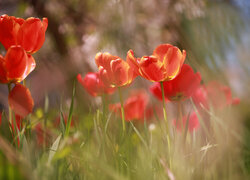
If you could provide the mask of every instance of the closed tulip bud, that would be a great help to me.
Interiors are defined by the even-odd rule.
[[[8,50],[4,58],[0,55],[0,82],[3,83],[16,82],[20,82],[24,80],[28,75],[29,73],[33,71],[36,65],[34,58],[30,55],[26,53],[24,49],[20,46],[11,46]]]
[[[16,84],[14,88],[13,88],[9,94],[8,98],[9,104],[11,108],[15,113],[21,117],[25,117],[26,116],[30,113],[32,112],[34,104],[31,94],[28,88],[27,88],[21,84]]]
[[[134,67],[131,67],[129,63],[123,60],[117,56],[114,56],[108,53],[98,53],[95,58],[96,63],[99,69],[100,77],[105,84],[110,86],[113,87],[118,87],[125,86],[131,84],[134,79],[137,75],[133,68]]]
[[[7,50],[13,45],[21,45],[24,49],[27,52],[32,54],[33,53],[37,52],[42,46],[45,40],[45,33],[47,29],[48,24],[48,20],[47,18],[43,18],[42,22],[39,18],[34,18],[32,17],[25,20],[21,18],[17,18],[13,16],[3,15],[0,18],[0,42],[2,43],[6,50]]]
[[[115,90],[115,88],[112,88],[104,84],[100,78],[100,77],[99,73],[91,73],[93,72],[86,74],[84,78],[83,78],[79,73],[77,77],[78,80],[81,84],[87,91],[90,95],[94,96],[94,97],[103,95],[104,94],[112,94]]]

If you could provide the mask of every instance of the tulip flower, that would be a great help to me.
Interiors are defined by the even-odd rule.
[[[87,91],[88,93],[94,97],[103,95],[104,94],[112,94],[115,90],[115,88],[112,88],[104,84],[100,78],[100,77],[99,73],[91,73],[93,72],[86,74],[84,78],[79,74],[78,74],[77,78],[79,82]]]
[[[31,53],[31,54],[37,52],[42,46],[45,40],[45,34],[48,24],[48,20],[47,18],[43,18],[42,22],[41,20],[37,18],[31,17],[25,20],[21,18],[17,18],[13,16],[3,15],[0,18],[0,42],[2,43],[6,50],[7,50],[13,45],[20,45],[24,48],[26,52]]]
[[[192,132],[198,129],[200,126],[199,120],[197,115],[194,110],[190,115],[187,115],[182,118],[182,122],[180,121],[178,121],[178,124],[176,120],[173,121],[173,124],[178,128],[176,129],[181,130],[183,128],[184,130],[187,125],[189,132]]]
[[[235,105],[239,103],[241,101],[237,98],[233,98],[232,96],[231,89],[228,87],[219,83],[220,82],[215,81],[211,81],[206,85],[201,86],[196,90],[192,96],[192,98],[194,102],[199,109],[201,109],[201,106],[203,106],[203,108],[209,109],[209,105],[212,105],[214,108],[221,109],[227,106],[231,105]]]
[[[18,115],[23,118],[24,117],[28,115],[28,114],[32,112],[34,104],[31,94],[29,90],[29,89],[24,86],[20,84],[16,84],[14,88],[13,88],[9,94],[8,98],[9,104],[12,110]]]
[[[154,50],[153,55],[149,56],[144,56],[141,58],[135,58],[132,50],[128,51],[127,58],[127,60],[136,71],[137,72],[144,78],[149,80],[150,81],[155,82],[159,82],[168,81],[173,79],[178,75],[183,64],[186,56],[186,52],[184,49],[182,52],[176,47],[169,44],[163,44],[161,45],[160,45]]]
[[[0,83],[20,82],[25,79],[28,75],[29,73],[33,71],[36,65],[34,58],[30,55],[26,53],[24,49],[20,46],[11,46],[8,50],[5,56],[5,57],[0,56]]]
[[[128,121],[135,120],[144,121],[144,116],[146,115],[148,102],[149,102],[149,98],[147,94],[143,91],[138,91],[131,93],[130,97],[126,100],[124,104],[125,120]],[[110,105],[109,109],[121,115],[121,104],[120,103],[116,104]]]
[[[102,79],[103,83],[109,86],[114,87],[118,87],[125,86],[131,84],[134,79],[137,75],[133,67],[131,67],[129,63],[123,60],[119,57],[118,56],[114,56],[108,53],[97,53],[95,57],[95,61],[99,69],[100,77]]]
[[[185,64],[182,67],[181,71],[178,76],[174,79],[170,81],[164,81],[163,83],[165,98],[170,101],[175,101],[184,100],[190,97],[200,85],[201,77],[199,72],[195,73],[194,72],[192,68],[189,65]],[[159,82],[155,82],[150,88],[151,93],[159,99],[162,100],[162,97],[161,86]]]

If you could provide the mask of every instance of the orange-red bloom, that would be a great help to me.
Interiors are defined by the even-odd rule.
[[[182,67],[181,71],[178,76],[174,79],[170,81],[164,81],[163,84],[165,97],[167,100],[174,101],[183,100],[190,97],[200,85],[201,77],[199,72],[195,73],[194,72],[192,68],[189,65],[185,64]],[[162,95],[161,86],[159,82],[155,82],[150,88],[151,93],[157,97],[158,99],[162,100]]]
[[[26,53],[24,49],[20,46],[11,46],[8,50],[4,58],[0,54],[0,83],[19,82],[20,82],[26,78],[29,73],[33,71],[36,65],[34,58],[30,55]]]
[[[34,104],[31,94],[29,90],[29,89],[24,86],[20,84],[16,84],[14,88],[13,88],[9,94],[8,98],[9,104],[11,108],[16,114],[22,117],[24,117],[28,115],[28,114],[32,112]]]
[[[137,92],[132,92],[129,98],[125,101],[124,105],[125,119],[126,121],[137,120],[144,121],[145,114],[146,116],[147,114],[147,107],[149,100],[149,98],[146,92],[144,91],[135,91]],[[121,104],[120,103],[116,104],[110,105],[109,109],[121,115]],[[150,115],[152,115],[151,113]]]
[[[133,67],[131,67],[129,63],[123,60],[119,57],[118,56],[114,56],[108,53],[97,53],[95,59],[95,61],[99,69],[100,77],[104,83],[104,84],[108,85],[112,87],[119,87],[131,84],[134,79],[137,75]]]
[[[169,44],[164,44],[160,45],[154,50],[153,55],[149,56],[144,56],[141,58],[135,58],[132,50],[128,51],[127,57],[127,61],[131,64],[133,65],[134,69],[137,69],[137,73],[138,73],[143,77],[153,82],[159,82],[171,80],[175,78],[178,75],[183,64],[186,56],[186,51],[181,52],[178,48]]]
[[[231,89],[228,87],[219,83],[220,82],[215,81],[211,81],[206,85],[200,86],[195,92],[192,96],[192,98],[194,102],[199,109],[200,109],[202,105],[204,108],[209,109],[210,104],[211,105],[215,108],[221,109],[229,105],[234,105],[239,104],[240,100],[237,98],[233,98],[232,96]]]
[[[100,78],[100,77],[99,73],[91,73],[93,72],[86,74],[84,78],[79,74],[77,76],[78,81],[80,82],[82,86],[86,89],[89,94],[95,97],[98,96],[100,96],[104,94],[112,94],[115,90],[115,88],[110,87],[104,84]]]
[[[17,18],[13,16],[3,15],[0,18],[0,42],[2,43],[6,50],[11,46],[14,45],[20,45],[24,48],[26,52],[30,53],[34,53],[39,50],[42,46],[45,40],[45,34],[48,24],[48,19],[43,17],[43,21],[37,18],[32,17],[25,20],[21,18]]]
[[[190,115],[187,115],[182,118],[182,124],[179,123],[181,123],[179,120],[178,124],[176,120],[173,121],[173,124],[178,128],[176,129],[181,130],[183,128],[184,130],[187,125],[188,122],[188,129],[190,132],[194,132],[193,131],[198,129],[200,126],[199,120],[197,115],[194,110]]]

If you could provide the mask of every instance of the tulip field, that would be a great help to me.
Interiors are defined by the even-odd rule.
[[[146,0],[143,4],[139,0],[131,1],[127,0],[95,2],[96,1],[64,0],[41,1],[12,0],[0,2],[0,180],[45,180],[49,179],[62,180],[175,180],[239,180],[250,179],[250,81],[249,50],[250,41],[249,30],[250,4],[245,0],[238,3],[234,1],[222,1],[164,0],[160,1]]]

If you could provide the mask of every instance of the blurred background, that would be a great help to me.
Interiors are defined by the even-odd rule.
[[[247,0],[146,0],[142,2],[138,0],[104,0],[100,1],[90,0],[0,0],[0,14],[6,14],[26,18],[31,16],[40,17],[46,17],[50,20],[46,37],[46,41],[42,48],[35,56],[37,63],[37,67],[33,73],[28,78],[30,88],[37,107],[44,102],[44,95],[48,94],[52,102],[56,102],[62,94],[68,95],[68,88],[71,89],[72,81],[78,72],[84,74],[88,72],[97,70],[94,60],[95,54],[100,51],[108,51],[113,54],[118,55],[125,59],[128,50],[133,48],[136,56],[140,56],[150,54],[157,45],[163,43],[170,43],[188,51],[186,63],[190,64],[201,73],[204,81],[217,79],[223,81],[232,88],[233,94],[244,100],[243,103],[249,103],[250,99],[248,96],[250,89],[249,81],[250,65],[249,61],[250,29],[250,2]],[[6,105],[6,95],[7,88],[1,86],[1,92],[0,97],[2,105]],[[91,100],[86,93],[82,91],[81,98],[84,98],[87,106]],[[1,54],[5,53],[4,47],[0,47]],[[141,82],[137,79],[139,85],[146,82]]]
[[[236,108],[235,117],[239,119],[239,123],[243,123],[245,128],[250,130],[250,77],[250,0],[244,0],[128,0],[0,0],[0,15],[5,14],[25,18],[32,16],[41,18],[46,16],[49,21],[48,29],[46,33],[46,40],[42,48],[34,55],[37,63],[35,71],[30,74],[27,80],[28,86],[34,99],[36,108],[44,106],[45,96],[49,97],[51,108],[59,109],[62,96],[65,101],[70,100],[73,85],[73,81],[78,73],[84,74],[97,70],[94,59],[96,52],[109,52],[125,59],[128,49],[134,50],[136,57],[151,54],[156,46],[163,43],[169,43],[187,51],[187,58],[185,62],[201,73],[203,82],[217,80],[227,85],[231,88],[233,96],[241,99],[240,105]],[[77,101],[81,111],[88,112],[90,107],[96,107],[98,100],[91,97],[77,83]],[[7,86],[0,85],[0,98],[1,108],[7,108]],[[128,88],[141,87],[147,87],[150,83],[137,77],[135,84]],[[245,148],[248,152],[245,158],[245,162],[250,168],[250,143],[247,143]],[[244,131],[246,142],[250,142],[250,135],[249,131]],[[4,55],[5,49],[0,44],[0,53]]]

